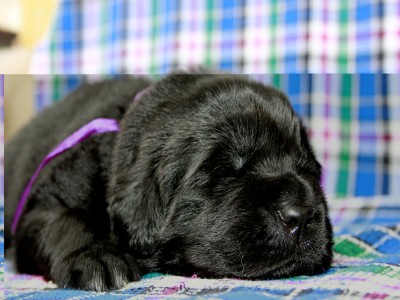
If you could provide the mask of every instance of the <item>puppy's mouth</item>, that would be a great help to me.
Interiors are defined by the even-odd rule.
[[[286,265],[284,264],[279,264],[273,267],[269,266],[264,268],[260,267],[248,266],[246,263],[236,269],[238,270],[222,271],[217,271],[213,269],[202,268],[198,269],[194,272],[198,277],[205,278],[214,278],[218,279],[225,278],[237,279],[254,280],[272,280],[302,275],[314,275],[322,273],[327,270],[322,267],[314,267],[307,270],[303,270],[299,269],[292,263]],[[282,270],[290,269],[287,271],[282,271]]]
[[[268,280],[286,278],[301,275],[313,275],[323,273],[330,266],[324,266],[320,257],[314,255],[319,251],[315,241],[311,239],[300,243],[289,240],[286,249],[282,249],[281,254],[269,255],[267,249],[257,249],[249,253],[248,249],[238,246],[235,256],[227,257],[223,257],[222,253],[216,254],[220,258],[218,262],[210,260],[204,264],[193,266],[192,272],[198,276],[204,278],[228,278],[252,280]],[[277,247],[273,252],[280,252],[281,247]]]

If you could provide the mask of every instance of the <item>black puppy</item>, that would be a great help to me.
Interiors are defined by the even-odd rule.
[[[137,78],[107,81],[82,87],[42,113],[23,129],[17,137],[6,146],[6,246],[10,245],[10,229],[16,206],[26,185],[43,158],[65,138],[90,121],[100,117],[120,120],[121,130],[91,136],[54,159],[42,170],[34,183],[12,242],[16,249],[16,264],[20,272],[44,275],[60,286],[100,291],[118,288],[150,271],[218,278],[223,277],[265,279],[317,274],[328,270],[332,257],[332,231],[323,192],[319,184],[321,169],[312,151],[303,127],[284,94],[274,89],[235,75],[180,74],[169,75],[157,83]],[[142,95],[139,103],[132,100],[140,91]]]

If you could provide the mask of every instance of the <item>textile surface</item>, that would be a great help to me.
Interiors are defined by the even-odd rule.
[[[331,214],[335,227],[334,263],[332,268],[326,273],[322,275],[309,277],[302,276],[288,279],[265,281],[252,281],[232,279],[212,280],[193,277],[189,278],[159,274],[147,274],[141,281],[131,283],[120,290],[106,293],[100,293],[59,289],[52,283],[47,283],[39,276],[16,275],[11,272],[6,272],[5,295],[7,299],[128,299],[158,299],[163,298],[174,299],[191,297],[195,298],[224,299],[274,299],[281,298],[312,299],[341,299],[345,296],[361,299],[400,299],[400,207],[399,198],[377,197],[361,198],[346,198],[331,205]]]
[[[147,1],[137,0],[62,0],[54,24],[35,52],[30,71],[35,74],[65,74],[164,73],[181,66],[204,65],[240,73],[290,73],[305,72],[318,73],[327,72],[334,73],[375,72],[394,73],[400,71],[400,4],[399,0],[371,1],[360,0],[318,1],[277,0],[268,1],[256,0],[188,0]]]

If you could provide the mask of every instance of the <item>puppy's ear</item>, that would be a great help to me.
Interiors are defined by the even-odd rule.
[[[165,207],[160,198],[159,189],[156,180],[149,170],[141,170],[143,164],[139,165],[135,164],[125,171],[121,170],[114,172],[113,176],[110,181],[109,193],[108,197],[109,201],[109,206],[108,210],[110,215],[113,235],[121,246],[127,247],[139,257],[151,255],[156,250],[158,238],[165,221]]]

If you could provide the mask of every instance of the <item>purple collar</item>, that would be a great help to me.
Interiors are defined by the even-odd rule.
[[[133,102],[139,102],[141,98],[151,90],[151,86],[149,86],[145,88],[138,92],[134,97]]]
[[[91,136],[107,132],[115,132],[120,130],[120,128],[117,121],[113,119],[101,118],[92,121],[80,128],[65,139],[52,151],[45,157],[38,167],[25,188],[19,202],[15,212],[13,221],[12,226],[12,234],[15,234],[18,224],[26,203],[31,190],[32,186],[40,172],[50,161],[67,150],[85,140]]]
[[[119,124],[115,119],[103,118],[99,118],[93,120],[77,130],[65,139],[52,151],[45,157],[36,170],[25,188],[16,208],[12,225],[12,234],[14,235],[25,206],[33,184],[37,178],[41,170],[53,159],[59,155],[90,137],[99,134],[110,132],[116,132],[120,130]],[[149,86],[136,94],[132,102],[137,102],[150,90]]]

